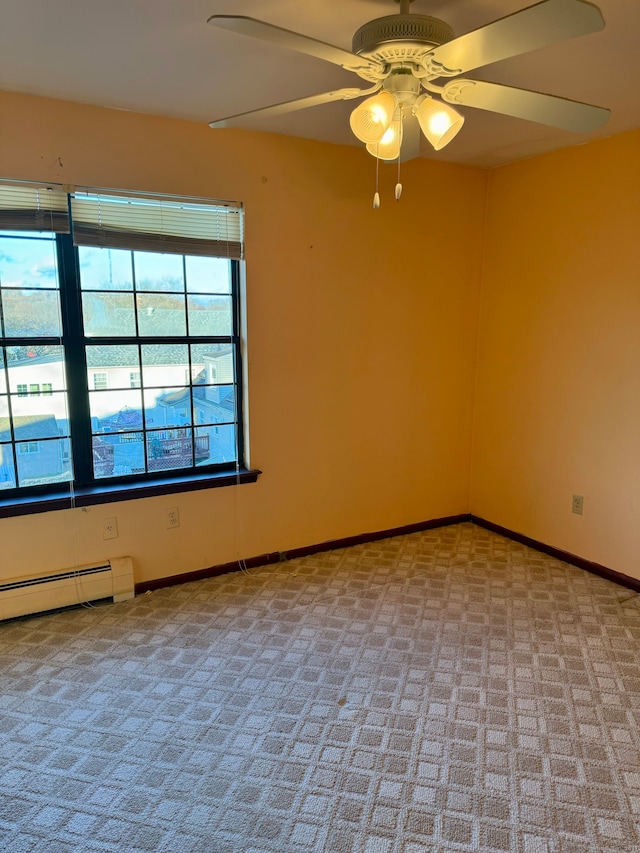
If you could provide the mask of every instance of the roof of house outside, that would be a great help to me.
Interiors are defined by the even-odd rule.
[[[233,384],[227,383],[206,383],[206,376],[202,370],[192,382],[193,396],[201,405],[208,405],[212,408],[223,408],[233,412],[235,407],[235,390]],[[157,401],[158,405],[176,407],[182,404],[190,404],[190,388],[186,386],[159,396]],[[206,387],[219,389],[223,394],[218,401],[212,401],[206,397]]]
[[[132,365],[128,349],[132,344],[111,345],[89,344],[87,353],[88,367],[92,369],[99,368],[122,367],[137,367],[136,363]],[[184,348],[188,344],[147,344],[142,340],[144,348],[144,366],[152,365],[157,366],[164,365],[171,366],[180,365],[186,362],[184,355]],[[36,354],[8,361],[9,369],[26,366],[38,366],[54,363],[58,363],[62,360],[61,353],[47,353],[40,355]],[[203,354],[204,360],[215,360],[230,354],[233,348],[231,344],[211,344],[209,350]],[[208,346],[206,341],[201,342],[192,339],[191,343],[199,347]]]
[[[14,437],[16,441],[36,440],[46,438],[56,438],[60,437],[57,425],[56,418],[52,415],[35,415],[33,416],[16,416],[13,418],[14,432]],[[0,441],[5,442],[11,440],[10,422],[8,417],[0,417]]]

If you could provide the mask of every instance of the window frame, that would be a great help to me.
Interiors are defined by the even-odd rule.
[[[206,467],[194,464],[187,468],[168,469],[103,478],[94,476],[92,457],[92,437],[89,398],[94,377],[87,372],[86,344],[123,345],[123,338],[86,337],[82,321],[82,294],[78,246],[74,245],[72,234],[54,229],[49,229],[55,240],[62,322],[62,334],[60,339],[63,349],[67,388],[68,414],[73,479],[54,483],[24,486],[0,490],[0,517],[25,514],[167,494],[255,482],[261,472],[246,466],[244,401],[245,385],[242,352],[244,342],[241,297],[241,259],[228,258],[231,272],[230,293],[232,320],[231,334],[223,336],[150,336],[136,335],[137,345],[159,342],[166,344],[176,343],[188,345],[229,343],[233,350],[235,407],[233,420],[237,461],[230,463],[216,463]],[[26,336],[0,338],[3,346],[28,346]],[[194,443],[198,424],[194,421],[190,426]],[[145,425],[142,434],[145,441],[148,430]],[[17,447],[20,442],[13,437],[12,443]],[[33,337],[29,342],[39,342]],[[174,250],[170,254],[181,254]]]

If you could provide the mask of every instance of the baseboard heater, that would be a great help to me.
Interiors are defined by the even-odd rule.
[[[64,569],[58,572],[19,577],[6,580],[0,584],[0,620],[38,613],[77,604],[87,603],[101,599],[112,598],[115,603],[134,597],[133,567],[131,557],[111,558],[99,564]]]

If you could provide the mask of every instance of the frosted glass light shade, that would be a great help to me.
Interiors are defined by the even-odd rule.
[[[464,117],[449,105],[435,100],[427,95],[423,95],[416,102],[414,111],[422,131],[435,150],[439,150],[446,146],[458,133],[464,122]]]
[[[394,160],[399,157],[402,141],[402,119],[398,118],[393,120],[380,141],[374,144],[367,144],[366,148],[369,153],[381,160]]]
[[[396,99],[391,92],[383,90],[362,102],[357,108],[352,111],[350,118],[350,125],[353,133],[361,141],[368,144],[378,143],[381,139],[391,124],[396,107]]]

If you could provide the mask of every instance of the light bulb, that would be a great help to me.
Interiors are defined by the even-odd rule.
[[[429,127],[432,134],[441,136],[447,132],[451,126],[451,123],[448,116],[443,112],[437,112],[429,118]]]
[[[350,126],[355,136],[361,141],[367,144],[379,143],[392,121],[396,106],[396,97],[391,93],[384,90],[369,98],[352,111],[350,118]]]

